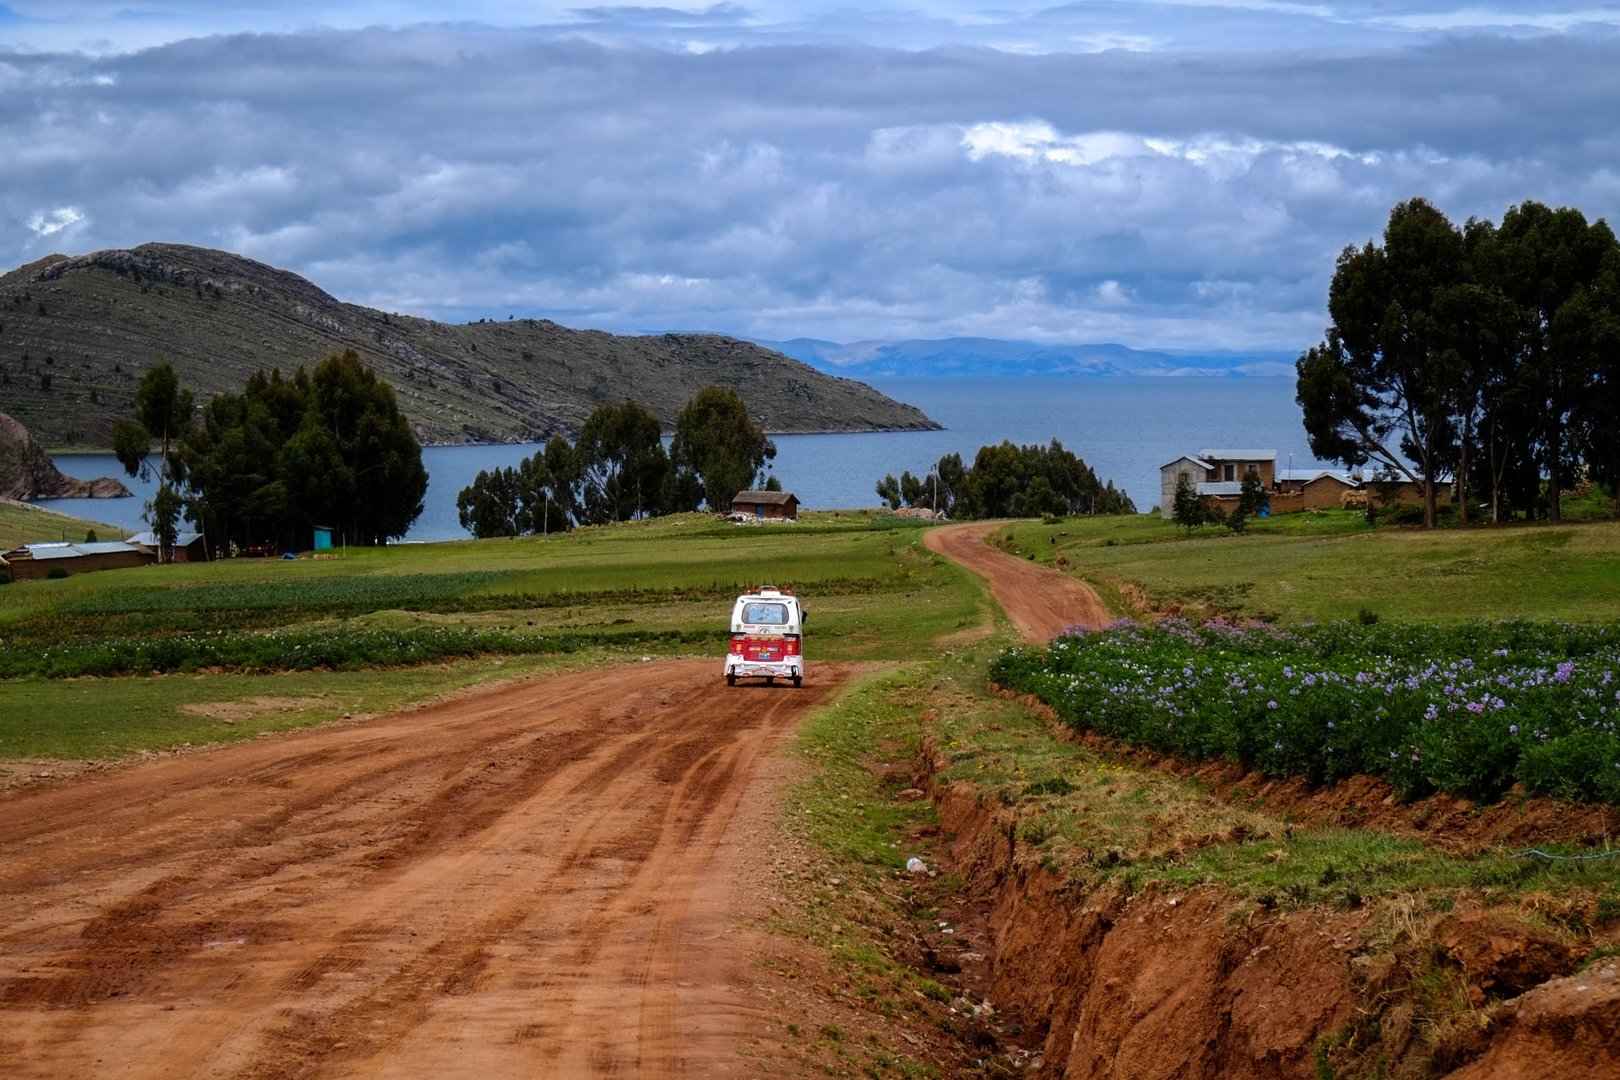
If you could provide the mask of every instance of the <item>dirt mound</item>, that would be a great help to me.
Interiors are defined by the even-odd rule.
[[[1620,962],[1610,957],[1578,973],[1540,985],[1498,1011],[1485,1037],[1489,1040],[1488,1049],[1473,1062],[1449,1074],[1452,1080],[1566,1080],[1573,1077],[1612,1080],[1620,1075]]]

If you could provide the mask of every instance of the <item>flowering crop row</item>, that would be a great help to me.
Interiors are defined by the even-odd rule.
[[[1407,798],[1441,790],[1480,801],[1493,801],[1517,781],[1532,793],[1620,802],[1620,627],[1518,621],[1441,627],[1406,624],[1323,624],[1287,631],[1268,626],[1165,619],[1149,627],[1124,620],[1098,632],[1071,629],[1045,649],[1014,648],[997,659],[991,674],[1003,686],[1038,695],[1073,727],[1112,735],[1132,744],[1198,759],[1223,758],[1242,762],[1273,776],[1301,776],[1320,783],[1362,773],[1385,777]]]

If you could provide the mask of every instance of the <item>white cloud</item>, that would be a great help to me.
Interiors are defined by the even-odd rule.
[[[36,238],[45,238],[61,233],[86,220],[84,214],[75,207],[61,207],[52,210],[32,213],[27,220],[27,226],[34,234]]]

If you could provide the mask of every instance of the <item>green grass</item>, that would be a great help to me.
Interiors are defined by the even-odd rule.
[[[288,730],[352,715],[385,712],[428,697],[494,680],[565,670],[580,665],[582,658],[485,658],[453,665],[389,671],[284,673],[276,675],[208,675],[54,681],[10,681],[0,684],[0,758],[114,759],[135,752],[247,739],[265,732]]]
[[[87,530],[94,529],[100,540],[120,539],[124,534],[118,527],[65,515],[30,504],[0,499],[0,554],[24,544],[63,541],[81,541],[85,539]],[[0,572],[0,583],[4,583],[4,575]]]
[[[1128,520],[1070,519],[1055,526],[1019,521],[1004,531],[1014,549],[1049,563],[1062,558],[1067,569],[1117,595],[1138,592],[1154,604],[1242,617],[1275,619],[1291,623],[1356,618],[1364,610],[1383,618],[1443,622],[1514,617],[1592,621],[1620,618],[1620,525],[1612,521],[1471,528],[1467,530],[1368,529],[1357,513],[1337,511],[1316,515],[1283,515],[1257,523],[1247,536],[1207,528],[1189,537],[1164,519],[1142,517]]]
[[[290,645],[316,637],[324,666],[347,669],[374,662],[358,651],[373,629],[401,634],[400,663],[443,628],[489,632],[489,648],[501,652],[583,650],[611,663],[629,651],[718,656],[724,647],[731,599],[746,584],[772,583],[796,588],[809,610],[807,652],[812,662],[840,659],[901,660],[934,654],[938,640],[978,623],[983,605],[976,579],[921,546],[919,529],[873,529],[871,514],[815,515],[798,527],[742,528],[691,515],[551,537],[351,549],[332,559],[240,560],[132,568],[0,587],[0,646],[40,661],[17,671],[72,673],[65,657],[83,650],[113,657],[134,656],[139,670],[216,670],[240,655],[248,667],[274,671],[280,664],[263,631],[283,631]],[[190,675],[37,682],[30,677],[0,680],[0,756],[96,756],[239,735],[242,725],[207,725],[182,708],[193,700],[167,686]],[[357,687],[409,685],[411,700],[460,685],[460,670],[480,662],[437,663],[369,683],[363,671],[342,676]],[[212,697],[250,699],[265,694],[255,676],[213,675]],[[121,717],[107,738],[66,703],[92,692],[96,715]],[[320,722],[334,711],[314,706],[281,715],[276,723]],[[336,712],[364,707],[364,692]]]

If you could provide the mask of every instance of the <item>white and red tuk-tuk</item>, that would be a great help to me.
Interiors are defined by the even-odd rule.
[[[739,677],[763,677],[768,684],[778,677],[791,678],[795,687],[802,685],[804,670],[802,647],[804,612],[798,600],[791,592],[770,585],[744,591],[736,600],[731,615],[730,647],[725,662],[724,673],[728,684],[733,686]]]

